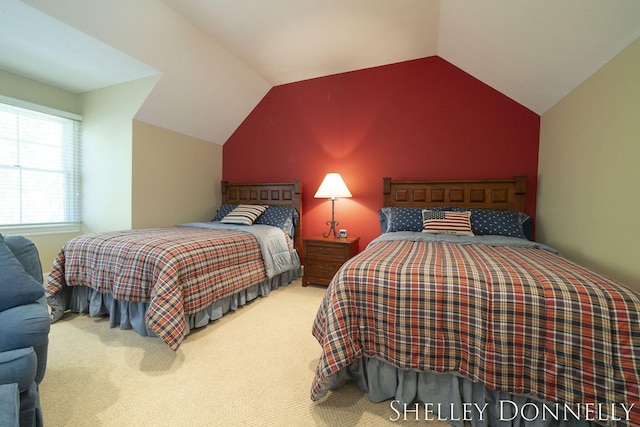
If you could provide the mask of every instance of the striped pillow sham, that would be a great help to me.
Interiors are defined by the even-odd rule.
[[[240,204],[235,208],[221,220],[222,223],[233,224],[248,225],[252,225],[257,218],[268,208],[264,205],[250,205]]]

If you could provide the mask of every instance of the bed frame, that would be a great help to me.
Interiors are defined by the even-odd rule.
[[[451,206],[465,208],[473,208],[524,212],[524,207],[527,175],[517,175],[512,179],[480,180],[407,181],[394,181],[389,177],[383,178],[383,207],[424,207]]]
[[[222,199],[222,204],[260,204],[282,206],[293,206],[299,214],[299,218],[295,228],[294,246],[300,254],[301,248],[301,224],[302,220],[301,191],[301,179],[297,179],[290,183],[230,183],[227,181],[221,181]]]

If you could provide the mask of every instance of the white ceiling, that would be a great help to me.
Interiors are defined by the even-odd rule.
[[[1,0],[0,10],[0,68],[10,72],[53,85],[72,92],[81,93],[157,74],[159,71],[68,25],[54,19],[16,0]]]
[[[399,2],[392,0],[234,0],[222,1],[200,0],[161,0],[222,45],[273,85],[280,85],[301,80],[429,56],[437,54],[439,5],[440,0],[403,0]]]
[[[435,55],[445,59],[540,115],[640,36],[640,1],[632,0],[199,0],[0,0],[0,68],[79,93],[161,73],[161,77],[135,118],[222,145],[272,86],[306,79]]]

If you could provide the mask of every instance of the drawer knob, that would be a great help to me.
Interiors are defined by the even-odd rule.
[[[320,248],[320,252],[325,255],[331,254],[331,249],[325,248]]]
[[[324,273],[330,273],[332,270],[330,268],[326,267],[321,267],[321,272]]]

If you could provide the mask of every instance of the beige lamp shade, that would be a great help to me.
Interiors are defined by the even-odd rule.
[[[329,198],[333,199],[338,198],[350,198],[352,196],[344,181],[339,173],[328,173],[325,177],[314,196],[316,198]]]

